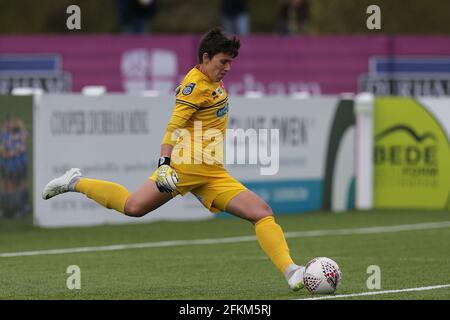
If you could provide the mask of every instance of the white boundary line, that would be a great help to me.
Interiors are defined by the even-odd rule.
[[[331,229],[327,230],[307,231],[297,232],[289,232],[285,233],[285,237],[309,237],[331,235],[343,235],[366,234],[391,233],[405,231],[425,230],[434,229],[445,228],[450,227],[450,221],[443,221],[441,222],[422,223],[416,224],[395,225],[391,226],[380,226],[361,228],[337,229],[335,230]]]
[[[397,293],[409,292],[416,291],[422,291],[438,289],[445,288],[449,288],[450,284],[446,284],[444,285],[440,285],[424,287],[413,288],[393,290],[378,291],[366,292],[351,294],[335,295],[316,297],[311,298],[295,299],[296,300],[316,300],[335,299],[351,297],[366,296],[386,294]]]
[[[181,240],[154,242],[127,244],[123,244],[104,246],[69,248],[41,250],[4,253],[0,253],[0,258],[31,256],[79,253],[125,250],[132,249],[170,247],[186,245],[200,245],[226,243],[235,243],[256,241],[256,236],[242,236],[238,237],[218,238],[189,240]],[[436,222],[387,226],[382,226],[363,228],[317,230],[311,231],[289,232],[285,233],[286,238],[316,237],[321,236],[351,235],[358,234],[368,234],[389,233],[405,231],[425,230],[446,228],[450,228],[450,221]]]

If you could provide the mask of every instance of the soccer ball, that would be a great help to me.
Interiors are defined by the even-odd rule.
[[[307,289],[310,293],[325,294],[330,294],[335,292],[338,288],[341,282],[342,278],[342,274],[339,267],[337,263],[331,259],[326,257],[316,257],[307,263],[304,274],[304,284]]]

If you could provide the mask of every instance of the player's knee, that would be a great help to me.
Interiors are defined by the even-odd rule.
[[[140,202],[135,201],[131,196],[127,201],[125,205],[125,214],[132,217],[141,217],[145,215],[149,212],[148,209],[143,206],[139,203]]]
[[[273,212],[270,206],[266,204],[264,204],[263,206],[262,204],[261,213],[261,218],[265,218],[265,217],[273,215]]]
[[[270,206],[265,203],[253,208],[253,209],[250,216],[253,223],[255,223],[260,220],[264,218],[269,216],[273,216],[273,212]]]

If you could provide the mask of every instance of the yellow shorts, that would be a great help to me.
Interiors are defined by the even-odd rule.
[[[195,195],[204,206],[210,211],[215,213],[225,211],[229,201],[239,194],[248,189],[229,174],[225,168],[219,166],[201,165],[183,165],[171,165],[176,172],[179,178],[176,191],[172,193],[174,197],[179,194],[183,196],[189,192]],[[152,181],[156,181],[156,176],[154,173],[150,178]]]

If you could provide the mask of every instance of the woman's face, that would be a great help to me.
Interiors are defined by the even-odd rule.
[[[214,55],[211,60],[206,52],[203,57],[202,70],[212,81],[217,82],[221,81],[225,76],[231,69],[231,64],[233,59],[230,55],[223,53],[219,53]]]

